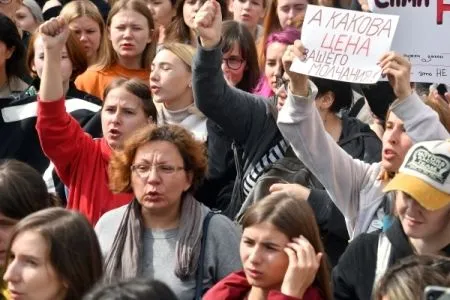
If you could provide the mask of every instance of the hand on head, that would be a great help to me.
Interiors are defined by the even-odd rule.
[[[281,292],[286,295],[302,299],[306,291],[312,284],[320,267],[321,260],[323,255],[322,253],[316,253],[314,248],[308,240],[302,236],[298,238],[294,238],[292,242],[288,244],[284,250],[289,258],[289,263],[281,288]]]
[[[411,64],[408,59],[394,52],[388,52],[383,55],[379,61],[383,76],[387,75],[389,82],[392,87],[397,98],[401,100],[405,98],[412,94],[412,89],[410,83]]]
[[[194,21],[194,27],[200,39],[202,46],[206,48],[212,48],[216,47],[219,43],[221,39],[222,16],[220,4],[215,0],[207,0],[202,6],[196,14]]]
[[[56,17],[49,20],[43,23],[39,28],[39,32],[41,36],[46,50],[62,50],[67,41],[69,33],[69,28],[65,21],[62,17]]]
[[[299,184],[291,184],[277,183],[270,186],[269,190],[271,193],[282,192],[286,193],[290,196],[297,199],[305,201],[307,200],[310,194],[310,189]]]

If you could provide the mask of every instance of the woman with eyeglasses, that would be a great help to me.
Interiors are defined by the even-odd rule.
[[[108,212],[100,219],[95,228],[105,258],[105,282],[138,277],[146,277],[158,280],[168,285],[180,300],[199,300],[202,293],[230,273],[240,268],[239,249],[240,232],[233,222],[224,216],[217,214],[213,215],[207,207],[201,204],[193,197],[193,193],[205,176],[207,160],[203,143],[195,139],[190,132],[178,125],[165,125],[159,126],[149,125],[135,133],[125,144],[121,152],[116,152],[111,161],[109,169],[110,187],[116,193],[134,193],[134,199],[129,204]]]
[[[160,45],[158,52],[152,62],[149,83],[153,99],[158,112],[158,124],[177,124],[187,129],[194,134],[196,138],[205,142],[207,138],[206,119],[194,104],[192,89],[192,70],[191,72],[192,61],[195,49],[189,45],[178,43],[168,43]]]
[[[125,140],[139,128],[156,121],[156,110],[151,100],[151,96],[147,84],[136,79],[127,80],[122,78],[115,80],[107,87],[103,95],[104,100],[100,115],[103,138],[95,139],[85,133],[77,122],[66,112],[61,67],[61,53],[69,34],[69,28],[64,18],[58,17],[46,22],[40,26],[39,30],[43,45],[43,55],[41,81],[38,99],[38,113],[36,127],[42,149],[54,165],[56,170],[62,181],[68,189],[68,207],[82,212],[94,225],[103,213],[128,203],[132,198],[132,194],[113,194],[108,187],[107,168],[112,151],[121,149]]]

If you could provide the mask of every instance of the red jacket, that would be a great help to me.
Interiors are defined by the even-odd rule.
[[[239,300],[246,299],[251,287],[248,283],[244,271],[232,273],[224,278],[215,285],[204,295],[203,300]],[[308,288],[303,297],[302,300],[321,300],[323,299],[318,288],[312,286]],[[299,298],[294,297],[283,294],[281,292],[276,290],[269,291],[269,294],[267,300],[299,300]]]
[[[64,98],[57,101],[48,102],[38,101],[38,114],[36,127],[43,151],[55,166],[56,171],[62,181],[69,189],[68,202],[67,207],[79,211],[85,215],[94,226],[103,213],[126,204],[133,198],[133,194],[114,194],[109,190],[108,183],[107,169],[112,150],[103,138],[95,140],[83,131],[78,122],[66,112]]]

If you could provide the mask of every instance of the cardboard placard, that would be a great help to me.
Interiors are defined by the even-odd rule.
[[[292,71],[317,77],[341,81],[360,83],[376,83],[380,77],[381,70],[377,63],[382,54],[390,50],[391,43],[395,33],[398,21],[398,16],[374,14],[320,6],[308,5],[302,29],[302,42],[308,51],[305,62],[295,58],[291,67]]]

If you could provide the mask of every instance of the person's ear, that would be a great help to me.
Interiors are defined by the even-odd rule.
[[[329,110],[332,105],[333,105],[334,101],[334,93],[330,91],[329,91],[323,95],[322,98],[322,108],[328,110]]]
[[[234,12],[234,0],[228,0],[228,10],[232,15]]]
[[[187,178],[185,187],[184,187],[183,191],[185,192],[189,190],[192,185],[193,179],[193,175],[192,171],[187,171],[186,174],[186,178]]]
[[[11,47],[6,49],[6,59],[12,58],[11,57],[13,54],[15,50],[15,46],[13,46]]]

